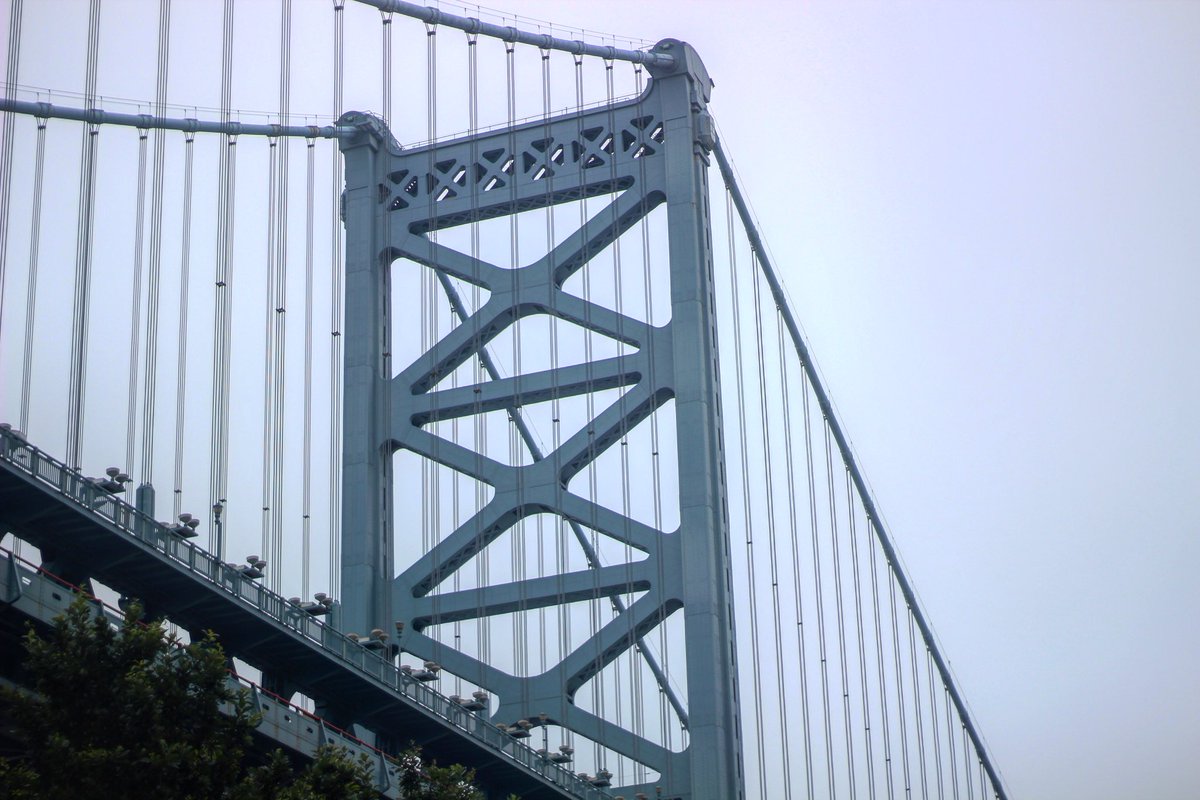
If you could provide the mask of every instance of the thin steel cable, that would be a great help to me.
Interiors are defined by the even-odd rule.
[[[911,796],[912,788],[907,718],[904,696],[904,682],[903,667],[900,643],[895,589],[896,585],[894,580],[889,580],[890,614],[896,683],[897,707],[899,714],[902,771],[906,797]]]
[[[880,546],[888,558],[889,564],[920,629],[923,641],[930,650],[944,685],[947,687],[994,790],[1002,799],[1006,797],[999,776],[986,751],[983,741],[971,720],[965,702],[958,691],[948,665],[939,652],[933,631],[921,610],[917,597],[902,568],[894,545],[887,534],[847,438],[833,413],[833,406],[817,372],[808,356],[808,348],[787,306],[786,295],[769,258],[763,250],[762,267],[785,317],[793,344],[810,376],[819,405],[828,417],[843,461],[851,471],[860,498],[867,512],[875,521],[874,529]],[[718,138],[713,152],[722,174],[734,188],[736,204],[748,234],[755,243],[761,242],[752,214],[737,187],[732,166]]]
[[[142,128],[138,132],[138,159],[136,175],[136,206],[134,231],[133,268],[129,341],[128,386],[126,401],[126,426],[124,439],[126,444],[124,467],[130,474],[134,474],[137,463],[135,459],[135,445],[137,438],[138,387],[141,321],[142,286],[144,242],[148,131]],[[149,483],[148,476],[143,474],[143,483]]]
[[[644,735],[642,675],[641,662],[637,657],[641,649],[632,614],[629,615],[628,638],[633,644],[624,657],[628,671],[631,729],[636,736],[633,749],[634,778],[638,782],[646,781],[646,771],[639,758],[639,742]],[[627,541],[630,534],[632,496],[630,478],[630,459],[627,393],[622,392],[618,401],[621,414],[621,434],[620,439],[622,511]],[[619,237],[613,244],[614,281],[613,290],[617,315],[617,337],[618,357],[624,365],[630,349],[624,340],[624,272],[622,248],[623,237]],[[605,59],[605,85],[609,132],[616,130],[615,107],[614,62],[610,59]],[[632,546],[626,541],[623,547],[626,583],[632,583],[634,554]],[[623,691],[619,680],[621,672],[618,668],[615,695],[618,701],[616,724],[622,726]],[[614,195],[610,197],[611,223],[616,229],[620,222]],[[618,758],[618,784],[625,784],[624,770],[626,757]],[[616,158],[609,158],[610,179],[615,187],[617,180]],[[634,598],[630,593],[627,602],[632,604]],[[614,616],[618,613],[614,606]]]
[[[75,470],[82,469],[82,440],[85,405],[85,391],[89,324],[92,247],[94,216],[98,126],[90,124],[83,128],[77,231],[68,397],[66,461]],[[101,0],[91,0],[89,7],[87,55],[85,77],[85,104],[90,107],[95,107],[101,9]]]
[[[848,470],[844,471],[847,506],[848,536],[850,542],[854,603],[859,671],[860,700],[863,711],[862,717],[864,725],[864,748],[866,765],[868,794],[870,800],[875,800],[876,790],[871,729],[871,720],[863,613],[863,598],[860,573],[861,560],[859,555],[855,497],[852,480]]]
[[[846,749],[846,761],[849,792],[852,798],[856,796],[856,779],[854,765],[854,739],[851,719],[852,715],[848,679],[841,559],[839,543],[838,516],[831,436],[828,424],[824,426],[825,471],[827,481],[828,507],[830,526],[830,536],[834,585],[835,610],[837,618],[839,665],[843,703],[844,732]]]
[[[973,776],[971,766],[971,751],[969,747],[969,737],[965,725],[962,725],[961,730],[963,745],[963,770],[966,781],[967,796],[968,800],[974,800],[975,796]]]
[[[162,228],[165,158],[165,130],[156,128],[154,132],[154,150],[151,193],[149,264],[146,304],[146,327],[144,365],[141,458],[141,473],[146,484],[153,484],[153,475],[157,384],[162,250]],[[155,115],[165,115],[169,73],[171,0],[160,0],[157,57]]]
[[[381,46],[382,96],[382,118],[390,130],[391,124],[392,90],[392,60],[393,56],[392,41],[392,12],[381,9],[381,30],[382,42]]]
[[[819,533],[812,437],[812,427],[807,372],[804,372],[803,400],[805,431],[805,442],[813,567],[813,583],[817,609],[818,639],[821,669],[823,728],[825,744],[827,789],[831,800],[835,797],[834,771],[826,642]]]
[[[879,599],[879,584],[876,549],[871,531],[872,521],[868,515],[866,534],[868,538],[868,546],[871,577],[874,630],[880,698],[880,715],[883,728],[884,760],[887,790],[889,800],[894,800],[895,793],[888,706],[887,681],[887,672],[882,631],[881,611]]]
[[[907,620],[909,639],[909,646],[910,664],[912,675],[914,717],[917,736],[917,760],[921,785],[922,797],[929,798],[927,774],[927,757],[921,700],[921,688],[918,671],[918,661],[913,616],[910,609]]]
[[[741,315],[742,307],[739,293],[738,264],[732,201],[727,192],[726,203],[728,259],[730,264],[730,293],[733,315],[734,357],[737,388],[738,454],[742,493],[741,503],[742,507],[747,569],[747,595],[749,602],[749,612],[753,690],[750,696],[763,697],[759,654],[758,605],[754,544],[755,529],[748,457],[748,447],[746,385],[743,352]],[[766,759],[762,702],[752,704],[755,736],[755,758],[757,765],[755,776],[759,784],[759,796],[766,796]]]
[[[947,687],[943,687],[943,706],[945,713],[945,720],[949,753],[949,774],[952,790],[953,800],[959,800],[960,796],[957,765],[958,761],[957,757],[954,731],[951,708],[952,704]]]
[[[272,470],[274,478],[272,486],[272,537],[275,566],[270,575],[269,584],[273,591],[280,592],[282,588],[283,568],[283,514],[286,467],[285,453],[287,352],[286,313],[288,278],[288,248],[290,139],[285,137],[277,149],[279,161],[279,200],[276,206],[277,215],[276,260],[278,275],[274,308],[274,353],[275,403],[272,425]],[[281,0],[280,124],[286,121],[290,113],[292,0]]]
[[[429,508],[429,523],[426,529],[428,538],[425,552],[432,551],[439,541],[442,530],[442,506],[443,502],[441,481],[442,471],[437,462],[440,436],[434,438],[434,458],[425,462],[428,479],[424,503]],[[427,87],[427,139],[432,143],[437,137],[437,26],[426,24]],[[430,351],[441,338],[440,311],[441,307],[436,268],[422,271],[422,279],[425,287],[423,311],[427,316],[427,336],[423,350]],[[436,264],[435,256],[438,233],[438,204],[441,190],[431,190],[428,194],[430,226],[427,236],[429,244],[429,264]],[[443,644],[443,631],[440,625],[433,628],[435,660],[441,660],[440,652]],[[427,175],[436,176],[437,149],[430,147]],[[432,591],[435,618],[440,608],[439,599],[442,591],[440,580]],[[390,375],[390,370],[385,359],[385,374]]]
[[[652,492],[654,527],[661,533],[663,528],[662,478],[661,469],[659,418],[657,414],[652,414],[650,418]],[[642,254],[644,302],[648,324],[654,325],[654,273],[649,221],[647,211],[639,221]],[[674,728],[670,721],[672,706],[665,685],[658,692],[660,728],[667,749],[673,748]],[[658,625],[658,645],[662,660],[661,671],[665,678],[669,678],[670,672],[669,662],[671,649],[667,643],[667,626],[665,621]],[[637,116],[642,116],[642,100],[644,85],[643,68],[639,65],[634,65],[635,88],[638,98],[636,110]],[[646,160],[638,159],[639,185],[645,186],[647,182]],[[655,359],[650,359],[647,379],[650,386],[657,386]],[[665,559],[658,559],[657,577],[660,586],[665,583]],[[616,131],[610,131],[612,155],[616,154]],[[669,762],[665,778],[669,782],[674,771]],[[686,728],[682,715],[678,715],[681,732]]]
[[[788,369],[788,361],[785,356],[784,328],[781,322],[778,326],[778,347],[781,375],[786,487],[788,499],[788,537],[791,548],[793,597],[793,605],[796,622],[797,644],[800,678],[800,698],[802,730],[805,750],[805,783],[806,797],[813,797],[812,750],[808,685],[808,660],[806,655],[799,533],[796,498],[797,490],[793,452],[793,425],[791,414],[790,379]]]
[[[184,167],[180,259],[180,291],[179,295],[176,373],[176,399],[173,486],[173,519],[177,519],[182,509],[182,497],[186,400],[186,369],[188,346],[188,325],[193,183],[194,167],[194,134],[186,133],[184,141]],[[208,549],[212,550],[216,522],[209,527],[210,545]]]
[[[555,254],[555,212],[552,201],[554,178],[551,174],[545,182],[544,195],[545,244],[550,274],[554,274],[557,266]],[[557,346],[551,346],[550,351],[551,387],[551,423],[553,448],[557,451],[560,435],[560,400],[557,371],[559,367]],[[559,568],[556,574],[557,628],[562,631],[561,616],[565,611],[564,569]],[[548,647],[546,635],[545,608],[539,611],[541,655],[541,672],[545,672],[548,665]],[[539,577],[544,576],[544,566],[543,515],[538,515],[537,544]],[[547,327],[547,342],[554,341],[557,327],[553,316],[549,314],[545,316]],[[550,114],[548,94],[543,91],[543,120],[547,122]],[[558,536],[562,531],[562,524],[555,524],[555,544],[556,554],[560,547]],[[556,481],[555,490],[556,505],[562,502],[562,487]],[[564,644],[560,638],[558,642],[559,661],[564,657]]]
[[[37,306],[37,293],[40,243],[41,237],[41,213],[44,189],[45,146],[47,119],[38,117],[34,166],[34,178],[32,194],[31,225],[26,304],[25,333],[23,345],[21,395],[19,417],[20,431],[28,432],[30,399],[32,386],[33,348],[35,329],[35,314]]]
[[[931,655],[927,648],[926,653],[926,670],[930,695],[931,736],[933,741],[933,751],[938,798],[944,800],[944,795],[942,761],[937,709],[937,695],[934,682],[934,674]]]
[[[596,417],[595,392],[592,370],[595,342],[591,327],[592,289],[592,272],[588,267],[594,254],[585,246],[581,256],[583,267],[584,330],[585,400],[589,434],[587,471],[588,499],[593,505],[592,518],[588,521],[593,570],[598,570],[601,566],[598,526],[594,509],[599,503],[598,473],[596,463],[597,454],[593,423]],[[589,635],[599,649],[598,633],[603,624],[598,572],[593,572],[592,600],[589,606]],[[584,117],[584,84],[581,58],[575,57],[574,63],[575,112],[581,125]],[[591,680],[593,709],[597,715],[604,716],[606,707],[606,682],[600,672]],[[586,197],[579,201],[579,230],[583,232],[583,242],[590,241],[587,232],[589,226],[588,201]],[[605,766],[604,741],[597,739],[594,744],[596,771]],[[545,87],[544,91],[549,92],[548,82],[550,50],[541,48]],[[547,146],[545,169],[552,172],[552,163],[549,159],[550,151]],[[599,660],[603,656],[597,648],[596,656]]]
[[[501,40],[507,43],[518,43],[575,54],[669,67],[675,62],[670,54],[647,50],[634,50],[596,44],[577,39],[569,40],[554,36],[555,25],[519,15],[504,15],[504,22],[511,16],[516,20],[535,23],[539,29],[537,33],[487,22],[475,17],[460,17],[436,7],[424,6],[402,0],[355,0],[361,4],[394,11],[404,16]],[[624,41],[632,46],[649,44],[643,41],[623,37],[619,39],[609,34],[597,34],[612,41]],[[595,36],[596,32],[580,29],[567,29],[585,36]],[[541,32],[543,25],[549,26],[549,34]]]
[[[14,131],[15,125],[15,113],[4,112],[0,140],[0,330],[3,330],[6,279],[8,272],[7,245],[11,203]],[[13,0],[10,9],[4,99],[14,99],[18,82],[22,33],[23,0]],[[39,133],[44,130],[44,121],[39,126]],[[32,313],[27,305],[26,318]]]
[[[273,448],[274,440],[273,431],[276,385],[273,367],[273,355],[276,349],[275,337],[274,310],[276,299],[276,284],[279,273],[277,258],[278,217],[276,208],[280,200],[278,184],[279,159],[276,154],[279,141],[273,136],[269,142],[267,193],[266,282],[263,342],[263,379],[264,395],[262,425],[261,464],[261,528],[260,537],[262,558],[268,562],[272,577],[282,568],[275,559],[271,514],[272,510],[274,471]]]
[[[214,287],[215,293],[214,303],[213,374],[211,407],[212,453],[210,461],[210,500],[212,507],[222,507],[224,528],[231,529],[231,519],[226,497],[227,486],[229,433],[228,422],[229,401],[232,283],[234,263],[234,251],[236,191],[236,135],[224,134],[219,154],[218,203],[218,229]],[[233,63],[234,0],[225,0],[223,15],[221,113],[223,122],[231,122],[231,106]],[[224,559],[226,542],[221,540],[215,543],[214,554],[220,559]]]
[[[477,137],[479,102],[478,77],[478,48],[476,35],[468,33],[468,131],[472,164],[478,163],[479,158]],[[487,419],[482,407],[482,394],[476,391],[472,420],[475,457],[475,474],[480,474],[487,449]],[[480,233],[478,216],[472,216],[469,227],[469,250],[472,261],[478,261],[480,254]],[[486,503],[486,490],[482,481],[476,481],[473,496],[472,519],[478,519],[478,515]],[[483,604],[484,572],[483,568],[484,558],[482,552],[476,560],[475,571],[477,607]],[[478,315],[481,305],[481,291],[477,284],[471,283],[471,317],[478,333]],[[473,380],[477,387],[484,382],[486,373],[483,359],[477,356],[473,361]],[[481,655],[483,651],[483,639],[484,621],[479,619],[475,623],[476,654]],[[479,181],[473,174],[470,181],[472,205],[478,207]]]
[[[768,387],[767,378],[766,349],[763,332],[763,313],[760,283],[761,275],[757,265],[757,254],[751,249],[751,262],[753,266],[751,281],[754,316],[760,425],[762,433],[762,464],[771,584],[771,607],[774,639],[772,648],[775,654],[776,690],[777,709],[789,709],[784,673],[781,603],[779,593],[779,573],[775,507],[774,464],[772,445],[773,434],[767,401]],[[783,786],[785,799],[790,800],[792,793],[791,760],[788,714],[780,712],[778,716],[781,755],[783,764]],[[734,226],[732,203],[726,192],[730,228]]]
[[[342,353],[341,330],[343,284],[341,200],[331,203],[330,225],[331,235],[330,281],[330,345],[329,368],[330,390],[329,487],[329,568],[328,579],[329,593],[334,597],[340,597],[341,474],[342,398]],[[334,21],[333,66],[333,111],[336,119],[342,114],[344,70],[344,0],[333,0]],[[340,198],[342,189],[341,170],[341,156],[336,148],[331,148],[331,197]]]
[[[304,365],[303,445],[302,486],[302,553],[301,598],[309,600],[311,561],[311,497],[312,475],[312,402],[314,303],[314,200],[316,192],[315,183],[315,141],[310,139],[306,148],[305,269]]]

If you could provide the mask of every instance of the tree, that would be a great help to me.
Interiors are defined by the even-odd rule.
[[[40,638],[31,629],[25,640],[33,692],[0,689],[0,711],[11,720],[26,750],[20,756],[0,760],[0,796],[16,800],[69,797],[79,800],[327,800],[366,800],[377,797],[369,763],[352,759],[346,750],[331,746],[321,748],[315,760],[298,773],[279,749],[265,761],[251,749],[251,735],[258,721],[247,693],[230,686],[225,656],[214,634],[185,646],[158,622],[141,623],[136,603],[118,629],[81,597],[58,619],[48,637]],[[401,756],[402,785],[413,800],[477,800],[480,796],[471,784],[473,773],[460,767],[441,768],[423,763],[416,749]]]

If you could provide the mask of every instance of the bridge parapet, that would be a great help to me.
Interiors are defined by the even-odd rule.
[[[230,653],[268,672],[279,674],[307,695],[328,704],[367,729],[388,734],[402,731],[416,740],[430,739],[429,752],[442,760],[465,761],[454,754],[467,745],[483,779],[535,798],[568,797],[596,800],[610,796],[467,710],[447,697],[398,669],[394,664],[308,614],[175,533],[11,431],[0,428],[0,524],[34,546],[70,551],[73,562],[86,567],[89,574],[117,591],[138,589],[148,604],[187,629],[214,629]],[[445,747],[449,737],[456,748],[440,752]],[[452,728],[455,738],[441,735]]]

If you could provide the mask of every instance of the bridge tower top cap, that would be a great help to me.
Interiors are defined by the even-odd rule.
[[[647,68],[653,78],[659,79],[681,74],[690,74],[705,103],[709,102],[713,83],[703,62],[694,48],[686,42],[672,38],[667,38],[660,41],[651,48],[651,53],[669,55],[673,58],[670,66],[664,66],[657,62],[648,63]]]

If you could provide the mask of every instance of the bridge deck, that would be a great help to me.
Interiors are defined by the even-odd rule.
[[[440,763],[460,763],[475,768],[479,784],[488,790],[531,798],[577,797],[597,800],[610,796],[491,725],[485,716],[470,713],[436,691],[400,671],[392,663],[307,614],[153,520],[7,430],[0,430],[0,524],[64,563],[118,591],[141,598],[147,607],[191,631],[214,630],[227,652],[328,706],[340,721],[353,721],[404,745],[412,741]]]

